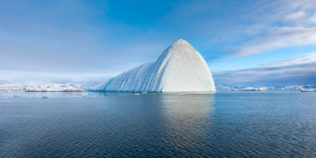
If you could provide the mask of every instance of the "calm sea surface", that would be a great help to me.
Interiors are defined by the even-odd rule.
[[[197,157],[316,157],[316,93],[305,93],[294,91],[273,91],[269,92],[219,92],[215,94],[143,94],[139,95],[112,93],[107,94],[97,93],[48,93],[0,92],[0,157],[30,157],[34,158],[53,157]]]

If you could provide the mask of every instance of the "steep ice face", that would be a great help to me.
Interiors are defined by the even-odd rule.
[[[186,41],[181,39],[180,39],[167,48],[158,59],[156,62],[152,63],[145,64],[131,70],[123,73],[113,78],[100,88],[106,91],[140,92],[209,92],[216,91],[212,75],[208,66],[202,56],[195,50],[193,46]]]

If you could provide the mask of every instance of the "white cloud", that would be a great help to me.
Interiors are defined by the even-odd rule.
[[[265,67],[276,67],[289,66],[302,64],[306,64],[316,62],[316,52],[315,52],[304,56],[288,60],[286,60],[270,63],[265,65]]]
[[[278,85],[304,84],[309,84],[316,85],[316,52],[312,52],[308,54],[303,56],[302,56],[286,60],[282,60],[264,65],[260,67],[249,69],[245,69],[230,71],[214,71],[212,72],[216,80],[217,84],[246,85],[250,86],[259,85],[263,85],[267,86]]]
[[[289,27],[285,26],[287,27],[283,27],[271,28],[268,32],[267,30],[267,35],[262,37],[258,37],[254,40],[246,44],[243,49],[242,49],[235,54],[238,56],[244,56],[252,54],[260,53],[265,51],[286,47],[288,47],[300,45],[316,45],[316,36],[312,36],[316,34],[316,27]]]
[[[314,14],[309,18],[310,22],[315,23],[316,23],[316,14]]]
[[[309,84],[316,85],[316,61],[311,63],[277,67],[259,68],[232,71],[220,72],[213,72],[214,78],[216,83],[219,84],[242,85],[253,86],[258,85],[271,86],[276,85],[287,86],[285,85],[300,84],[304,85]]]
[[[306,15],[305,12],[301,11],[297,11],[299,12],[295,12],[286,16],[285,19],[286,20],[296,20],[301,18],[305,16]]]
[[[316,4],[314,1],[310,0],[290,1],[288,0],[279,0],[261,7],[265,9],[253,14],[259,19],[256,24],[253,24],[244,30],[252,30],[254,25],[257,26],[264,26],[257,34],[253,36],[252,40],[246,41],[236,53],[235,55],[240,56],[244,56],[282,48],[297,46],[316,45],[316,27],[314,24],[316,23]]]

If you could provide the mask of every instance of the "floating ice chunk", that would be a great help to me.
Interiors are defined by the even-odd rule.
[[[81,92],[85,90],[83,87],[77,86],[73,86],[61,84],[55,84],[51,85],[42,85],[35,87],[28,87],[23,90],[26,92]]]
[[[255,87],[245,87],[247,88],[235,89],[231,89],[234,91],[267,91],[267,88],[265,87],[253,88]]]

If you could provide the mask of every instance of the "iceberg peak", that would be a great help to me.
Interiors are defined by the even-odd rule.
[[[178,39],[177,41],[173,43],[170,47],[177,49],[182,48],[189,48],[194,49],[192,45],[188,42],[187,41],[182,39]]]
[[[159,57],[156,62],[142,65],[129,71],[123,73],[113,78],[101,87],[102,90],[107,91],[136,92],[214,92],[216,91],[214,83],[211,72],[203,57],[194,48],[190,43],[182,39],[179,39],[165,50]]]
[[[179,38],[176,42],[175,41],[173,45],[187,45],[191,46],[191,44],[185,40],[180,38],[180,40]]]

